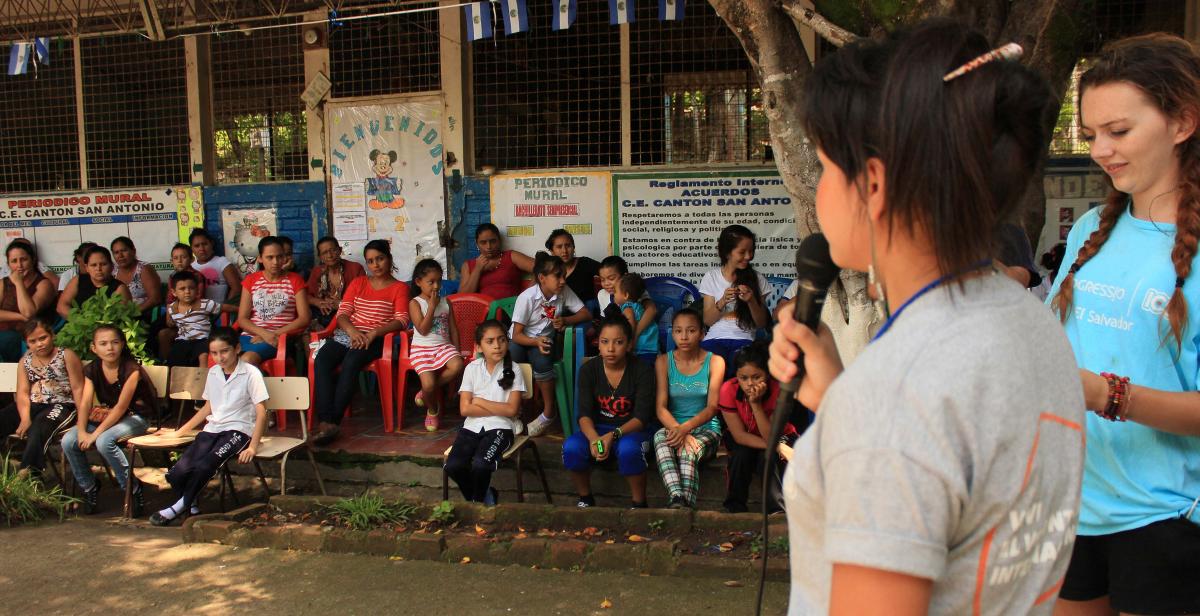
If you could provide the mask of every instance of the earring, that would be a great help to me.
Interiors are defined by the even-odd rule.
[[[874,263],[868,265],[868,283],[874,291],[875,297],[873,301],[877,314],[886,319],[889,315],[884,289],[882,284],[875,272]]]

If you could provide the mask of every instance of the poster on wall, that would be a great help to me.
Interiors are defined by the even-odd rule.
[[[115,237],[128,236],[137,248],[139,259],[151,263],[158,270],[170,270],[170,252],[179,234],[175,190],[170,188],[146,188],[115,191],[91,191],[45,195],[11,195],[0,200],[0,226],[6,237],[23,236],[35,244],[40,260],[56,270],[61,271],[73,266],[73,251],[82,241],[92,241],[107,247]]]
[[[630,270],[645,276],[676,276],[698,284],[706,271],[718,266],[717,239],[723,228],[731,224],[741,224],[757,234],[757,246],[753,266],[764,275],[795,278],[795,251],[799,244],[792,200],[776,171],[736,171],[731,172],[639,174],[614,174],[612,178],[614,249],[628,262]]]
[[[1040,257],[1060,242],[1065,243],[1069,233],[1075,222],[1092,208],[1102,205],[1108,190],[1108,185],[1101,173],[1082,173],[1077,168],[1066,171],[1049,170],[1043,179],[1046,213],[1043,229],[1034,249],[1034,262],[1040,264]]]
[[[331,104],[327,114],[330,172],[334,186],[334,235],[341,241],[346,258],[361,260],[362,249],[368,240],[380,238],[390,241],[395,264],[402,278],[406,278],[419,258],[435,258],[446,268],[446,252],[439,239],[440,229],[445,223],[445,192],[443,180],[443,147],[440,134],[443,104],[440,98],[364,104]]]
[[[204,228],[204,210],[202,192],[201,188],[197,186],[182,186],[174,188],[177,202],[178,236],[181,243],[190,243],[190,234],[193,228]]]
[[[221,209],[223,239],[225,239],[225,257],[236,266],[243,277],[257,270],[258,245],[260,240],[277,232],[276,208]]]
[[[535,173],[492,176],[490,184],[491,214],[493,223],[502,231],[505,248],[519,251],[531,256],[540,250],[546,250],[545,241],[553,230],[561,228],[571,233],[575,240],[577,255],[590,257],[598,261],[612,253],[610,199],[611,178],[609,173],[588,172],[584,173]],[[468,230],[468,235],[473,238],[474,230]]]

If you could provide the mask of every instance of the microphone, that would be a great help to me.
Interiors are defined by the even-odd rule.
[[[829,287],[837,278],[840,270],[832,259],[828,242],[822,233],[814,233],[803,240],[797,251],[796,261],[797,279],[797,293],[794,299],[793,310],[795,320],[816,331],[820,323],[820,318]],[[796,377],[781,385],[766,442],[767,449],[764,458],[762,501],[763,505],[761,569],[756,614],[761,614],[769,548],[769,521],[767,513],[770,485],[773,480],[773,472],[778,462],[778,449],[781,436],[795,405],[795,393],[799,388],[805,372],[803,354],[796,360],[797,370]]]

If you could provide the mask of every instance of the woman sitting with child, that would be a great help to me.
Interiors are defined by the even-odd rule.
[[[284,271],[286,259],[282,242],[279,237],[269,236],[259,241],[259,260],[264,269],[247,276],[242,282],[242,291],[238,315],[238,323],[243,331],[240,342],[244,361],[257,367],[264,361],[272,359],[277,355],[280,335],[302,332],[310,324],[310,314],[305,282],[298,274]]]
[[[22,327],[29,319],[47,310],[55,301],[55,289],[53,283],[40,272],[35,250],[28,242],[13,241],[6,249],[6,257],[9,273],[0,286],[0,361],[16,361],[21,355]]]
[[[655,412],[655,378],[654,369],[633,357],[632,329],[626,319],[618,317],[603,319],[599,332],[599,356],[584,363],[578,374],[579,430],[566,439],[563,445],[563,465],[570,471],[578,496],[577,507],[590,507],[596,504],[591,492],[590,476],[593,465],[616,457],[619,472],[630,484],[633,508],[646,508],[646,469]]]
[[[53,326],[45,317],[35,316],[22,324],[22,332],[29,350],[22,359],[18,373],[14,402],[0,411],[0,441],[12,434],[27,441],[20,465],[21,471],[40,475],[45,469],[45,454],[49,441],[61,430],[67,428],[75,419],[76,403],[83,391],[83,366],[78,356],[72,351],[55,345]]]

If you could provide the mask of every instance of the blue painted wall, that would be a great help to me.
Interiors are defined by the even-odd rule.
[[[203,187],[203,194],[207,230],[224,245],[221,218],[221,209],[275,208],[277,215],[278,233],[292,238],[294,244],[294,253],[299,270],[306,271],[313,267],[315,260],[315,241],[328,233],[328,214],[324,181],[239,185]],[[217,252],[224,254],[223,248]]]
[[[478,250],[475,244],[474,235],[477,225],[491,221],[490,208],[490,185],[488,177],[465,177],[462,181],[461,190],[454,191],[454,183],[450,183],[452,230],[452,238],[455,243],[455,248],[451,253],[451,259],[456,269],[460,271],[464,262],[478,256]]]

